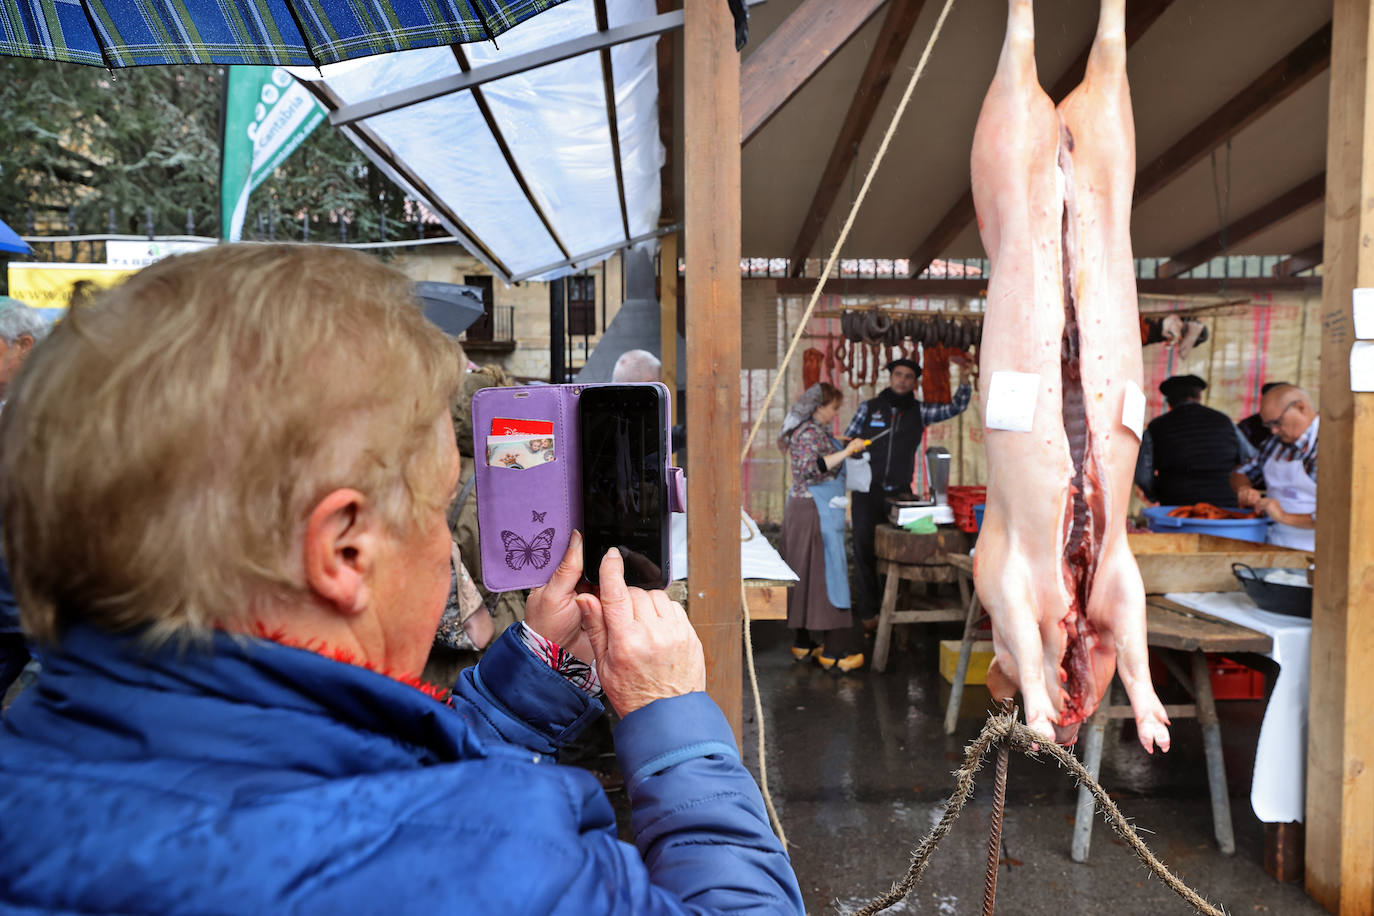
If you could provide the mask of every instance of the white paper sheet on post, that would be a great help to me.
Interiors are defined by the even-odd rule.
[[[1353,312],[1355,337],[1360,340],[1367,340],[1374,339],[1374,288],[1355,288],[1353,292]]]
[[[1124,394],[1122,416],[1122,424],[1132,431],[1138,439],[1142,439],[1145,426],[1146,397],[1139,385],[1133,380],[1127,380]]]
[[[992,374],[987,402],[985,426],[990,429],[1024,432],[1029,432],[1033,429],[1034,414],[1040,383],[1040,374],[1000,370]]]
[[[1366,341],[1357,341],[1352,344],[1350,356],[1350,391],[1355,392],[1369,392],[1374,391],[1374,342]]]

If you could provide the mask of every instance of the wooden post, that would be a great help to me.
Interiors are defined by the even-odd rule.
[[[1306,800],[1306,890],[1331,912],[1347,916],[1374,913],[1374,681],[1368,674],[1374,651],[1374,482],[1374,394],[1352,394],[1348,366],[1354,334],[1351,291],[1374,283],[1374,113],[1370,82],[1371,0],[1334,0],[1326,183],[1320,408],[1320,446]]]
[[[678,406],[677,318],[678,306],[678,233],[671,233],[662,237],[660,256],[660,352],[662,379],[668,386],[673,407],[672,415],[675,422],[679,422],[677,410]]]
[[[708,689],[740,737],[742,701],[742,611],[740,605],[740,396],[741,222],[739,72],[732,18],[721,0],[685,0],[684,15],[685,129],[684,133],[687,378],[689,601],[693,622],[705,649]]]

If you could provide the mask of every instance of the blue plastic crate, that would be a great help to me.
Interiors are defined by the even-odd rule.
[[[1197,533],[1261,543],[1265,542],[1267,531],[1271,521],[1267,518],[1212,520],[1206,519],[1174,518],[1167,514],[1177,506],[1160,506],[1143,509],[1151,531],[1163,533]]]

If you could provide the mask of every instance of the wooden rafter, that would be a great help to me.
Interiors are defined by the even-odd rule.
[[[968,188],[917,246],[911,257],[913,274],[918,274],[926,269],[976,218],[972,191]],[[1131,47],[1154,23],[1174,0],[1132,0],[1128,3],[1125,30],[1127,48]],[[1048,94],[1057,105],[1082,81],[1092,46],[1091,40],[1063,73]]]
[[[807,257],[818,238],[857,154],[863,137],[878,107],[924,4],[924,0],[891,0],[887,15],[859,83],[791,252],[790,268],[793,275],[801,275]]]
[[[506,140],[485,98],[484,93],[480,87],[473,87],[471,91],[472,97],[501,152],[507,165],[530,205],[565,259],[572,256],[535,197]],[[451,49],[456,61],[463,72],[467,72],[472,68],[461,45],[452,45]]]
[[[656,42],[657,68],[659,137],[664,153],[664,161],[660,170],[660,223],[674,222],[676,207],[674,184],[674,140],[676,133],[674,125],[674,107],[675,101],[674,72],[675,34],[670,32]],[[656,0],[656,12],[661,15],[677,9],[678,5],[674,0]]]
[[[1223,253],[1226,248],[1253,236],[1299,211],[1324,199],[1326,172],[1322,172],[1236,220],[1226,227],[1174,254],[1164,263],[1159,266],[1158,277],[1165,278],[1177,276]]]
[[[885,0],[805,0],[778,27],[774,29],[741,65],[741,142],[747,144],[751,138],[866,23]]]
[[[603,82],[603,91],[615,173],[624,238],[629,239],[630,235],[620,142],[613,67],[610,47],[604,47],[599,51]],[[594,13],[598,32],[605,33],[609,28],[606,0],[594,0]]]
[[[1281,277],[1291,276],[1322,264],[1324,257],[1324,244],[1321,240],[1302,249],[1275,265],[1273,275]]]
[[[1157,192],[1212,151],[1252,123],[1328,68],[1331,60],[1331,24],[1327,23],[1208,116],[1179,141],[1138,171],[1135,183],[1135,206]]]

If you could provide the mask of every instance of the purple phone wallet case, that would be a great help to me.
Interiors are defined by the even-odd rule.
[[[578,397],[589,385],[568,384],[543,386],[484,388],[473,394],[472,407],[478,522],[482,573],[486,589],[496,592],[533,588],[545,585],[566,550],[573,530],[583,527],[580,429],[578,421]],[[552,422],[553,458],[531,467],[488,466],[488,438],[492,432],[492,421],[499,418],[531,422]],[[685,510],[684,483],[680,469],[669,467],[669,421],[664,427],[665,478],[671,512]],[[666,386],[655,383],[666,394]]]

